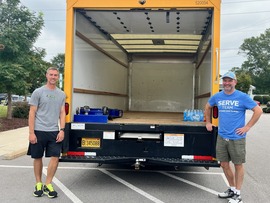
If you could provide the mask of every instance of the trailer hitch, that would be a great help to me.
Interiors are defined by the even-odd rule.
[[[145,159],[136,159],[136,160],[135,164],[131,165],[135,167],[135,170],[140,170],[140,167],[145,167],[145,165],[140,162],[144,162],[147,160]]]

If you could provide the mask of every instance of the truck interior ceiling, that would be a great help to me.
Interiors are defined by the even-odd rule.
[[[161,54],[167,53],[167,55],[177,56],[182,55],[194,57],[196,58],[199,49],[207,48],[210,42],[209,36],[211,27],[212,9],[192,10],[187,9],[181,10],[174,9],[172,10],[120,10],[111,11],[101,10],[85,10],[77,10],[81,14],[104,35],[106,39],[113,41],[114,43],[128,54]],[[98,46],[102,47],[101,43],[104,43],[104,41],[97,42],[93,37],[91,40]]]

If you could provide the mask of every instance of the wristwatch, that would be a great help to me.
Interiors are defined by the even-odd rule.
[[[60,131],[65,131],[65,128],[61,128]]]

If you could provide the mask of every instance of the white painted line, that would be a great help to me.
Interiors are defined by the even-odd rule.
[[[188,174],[192,174],[209,175],[221,175],[224,173],[222,172],[200,172],[184,171],[165,171],[163,172],[175,173]],[[99,168],[95,167],[73,167],[67,166],[69,167],[63,167],[59,166],[58,169],[64,169],[79,170],[77,169],[84,170],[99,170]],[[122,169],[106,168],[101,168],[108,171],[136,171],[133,169]],[[148,173],[159,172],[161,171],[159,170],[140,170],[140,172]]]
[[[211,193],[215,195],[218,195],[218,192],[214,190],[208,188],[195,183],[184,179],[168,173],[166,172],[160,171],[161,174],[168,176],[172,178],[183,182],[198,188],[207,192]]]
[[[75,203],[84,203],[65,186],[55,177],[53,179],[54,184],[57,185],[70,200]],[[43,172],[47,177],[47,169],[45,168],[43,168]]]
[[[158,199],[142,190],[135,186],[116,176],[108,171],[103,169],[98,169],[102,172],[119,182],[133,190],[138,193],[142,195],[152,201],[156,203],[164,203],[164,202]]]
[[[200,172],[182,171],[161,171],[154,170],[150,170],[146,171],[140,171],[143,172],[158,172],[168,176],[194,186],[206,191],[207,191],[217,196],[218,192],[210,189],[203,186],[201,186],[192,182],[178,177],[170,174],[168,173],[174,173],[179,174],[177,173],[186,174],[192,174],[211,175],[221,175],[226,185],[229,186],[228,182],[224,174],[225,173],[213,172]],[[111,169],[113,168],[102,169],[90,167],[60,167],[59,165],[58,169],[77,170],[98,170],[102,171],[102,172],[107,170],[107,174],[108,173],[110,173],[108,171],[135,171],[132,169]],[[5,165],[0,165],[0,168],[33,168],[33,166],[23,166]]]
[[[230,186],[228,181],[224,173],[223,172],[222,177],[224,181],[228,187]]]
[[[0,165],[0,168],[26,168],[29,169],[34,167],[32,166],[22,166],[8,165]]]
[[[192,174],[207,175],[221,175],[224,173],[222,172],[199,172],[185,171],[165,171],[163,172],[175,173],[188,174]]]

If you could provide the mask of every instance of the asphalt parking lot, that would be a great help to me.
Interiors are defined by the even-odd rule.
[[[226,182],[223,174],[219,168],[208,171],[203,168],[186,167],[176,171],[172,168],[161,168],[151,167],[137,171],[129,166],[124,166],[106,165],[99,167],[95,164],[80,164],[60,163],[54,182],[55,188],[59,194],[57,201],[64,202],[144,202],[154,202],[158,203],[167,202],[184,202],[188,200],[190,202],[227,202],[217,198],[218,191],[226,188]],[[37,198],[32,196],[34,185],[34,179],[32,165],[32,161],[27,155],[13,160],[4,160],[0,161],[0,172],[7,175],[1,177],[1,188],[4,188],[3,194],[8,194],[0,197],[0,202],[17,202],[21,201],[36,202]],[[48,201],[47,196],[38,198],[39,202]],[[46,167],[44,167],[43,173],[45,178],[46,172]],[[14,190],[16,190],[16,196],[12,195]],[[12,187],[13,191],[10,190]]]

